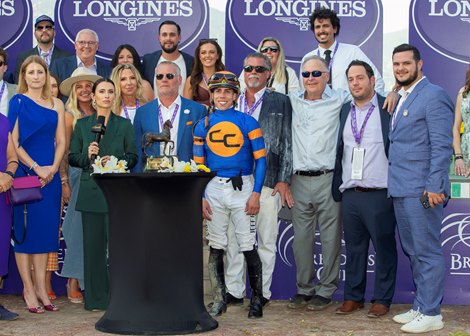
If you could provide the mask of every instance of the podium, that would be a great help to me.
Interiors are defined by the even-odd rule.
[[[95,326],[97,330],[110,333],[123,334],[178,334],[208,331],[218,327],[218,322],[209,315],[204,305],[201,197],[206,185],[214,175],[210,173],[158,173],[130,174],[113,174],[93,175],[98,185],[103,191],[108,203],[109,213],[109,250],[110,296],[108,309]]]

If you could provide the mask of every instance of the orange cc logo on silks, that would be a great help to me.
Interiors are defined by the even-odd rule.
[[[217,155],[224,157],[229,157],[234,155],[238,153],[243,145],[244,141],[244,138],[240,129],[234,124],[230,122],[221,122],[211,127],[207,134],[206,138],[206,142],[211,151]]]

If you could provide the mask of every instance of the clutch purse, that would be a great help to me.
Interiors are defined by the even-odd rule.
[[[34,203],[42,200],[43,196],[41,190],[41,184],[39,178],[36,176],[26,176],[24,177],[17,177],[14,179],[12,187],[6,192],[7,200],[8,204],[13,206]]]

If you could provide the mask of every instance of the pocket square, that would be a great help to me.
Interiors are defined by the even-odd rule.
[[[188,121],[187,120],[186,125],[190,125],[193,124],[193,121]]]

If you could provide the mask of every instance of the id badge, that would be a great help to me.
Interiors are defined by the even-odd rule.
[[[353,148],[352,163],[351,179],[356,180],[362,180],[364,163],[365,149],[363,148]]]

